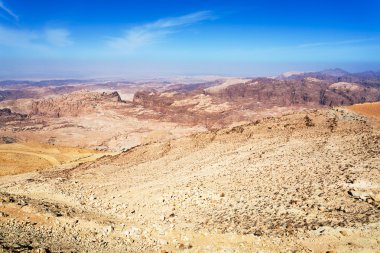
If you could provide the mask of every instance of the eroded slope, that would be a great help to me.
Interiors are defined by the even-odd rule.
[[[274,251],[309,251],[324,252],[328,250],[347,251],[365,250],[375,253],[379,246],[380,233],[379,226],[380,163],[379,130],[371,120],[343,109],[330,109],[303,113],[290,114],[279,118],[268,118],[248,125],[217,131],[199,134],[163,143],[153,143],[140,146],[113,157],[104,157],[93,163],[86,163],[74,168],[55,170],[27,176],[0,179],[3,203],[0,207],[3,216],[1,220],[2,247],[13,247],[10,243],[17,236],[22,247],[88,251],[153,251],[164,250],[217,251],[234,250],[246,252],[255,250]]]

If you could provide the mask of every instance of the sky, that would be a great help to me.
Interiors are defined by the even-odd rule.
[[[0,0],[0,79],[45,78],[148,78],[181,75],[269,76],[288,71],[312,71],[335,67],[339,67],[354,72],[369,70],[380,71],[380,0],[352,0],[338,1],[316,0],[290,1],[258,0],[254,1],[242,0],[127,0],[123,1],[111,0],[93,0],[89,1],[77,0],[52,1],[30,0]]]

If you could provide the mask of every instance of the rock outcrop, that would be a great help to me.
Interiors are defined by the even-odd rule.
[[[78,116],[82,114],[93,113],[97,111],[97,108],[105,105],[114,103],[118,103],[122,102],[122,101],[118,92],[96,92],[85,90],[79,91],[67,94],[61,96],[38,100],[32,103],[31,115],[37,115],[54,117],[71,116]]]
[[[27,115],[23,114],[17,113],[12,112],[11,109],[7,108],[2,108],[4,109],[0,109],[0,126],[2,122],[3,123],[4,123],[12,121],[16,121],[23,120],[27,118]]]

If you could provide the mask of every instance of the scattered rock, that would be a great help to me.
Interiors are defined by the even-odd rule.
[[[114,227],[112,226],[108,226],[103,229],[103,234],[108,235],[112,232],[114,231]]]
[[[0,211],[0,217],[7,217],[10,216],[6,213]]]
[[[349,190],[351,191],[348,191],[348,194],[355,198],[359,199],[364,201],[372,196],[374,194],[367,192],[362,192],[353,190]]]
[[[373,196],[372,199],[376,202],[380,202],[380,194],[377,194]]]

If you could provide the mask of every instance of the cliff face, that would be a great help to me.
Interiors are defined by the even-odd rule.
[[[55,117],[68,116],[77,116],[83,114],[96,112],[97,107],[107,104],[114,103],[118,103],[122,101],[118,93],[116,92],[104,92],[100,93],[84,90],[75,92],[58,97],[51,98],[34,101],[32,104],[31,115],[39,115]]]
[[[136,92],[134,96],[133,101],[135,104],[142,105],[146,107],[166,107],[171,105],[174,101],[174,97],[163,96],[158,92],[154,90],[146,90],[144,91],[140,91]]]

